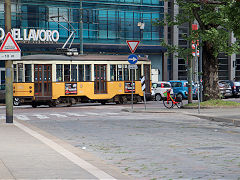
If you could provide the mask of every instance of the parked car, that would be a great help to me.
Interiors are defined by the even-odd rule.
[[[160,81],[162,82],[152,83],[152,96],[153,100],[159,101],[166,97],[164,94],[167,90],[171,90],[171,92],[169,93],[173,94],[173,90],[171,89],[171,85],[170,83],[165,81]]]
[[[176,96],[181,98],[183,99],[187,99],[188,97],[188,81],[182,80],[173,80],[169,81],[171,84],[173,91],[173,92]],[[197,86],[194,85],[194,82],[192,85],[193,99],[197,99],[197,90],[198,90]]]
[[[223,82],[229,83],[231,87],[232,91],[232,95],[235,97],[239,97],[240,95],[240,82],[236,82],[231,80],[223,80],[219,81],[220,83]]]
[[[220,91],[220,92],[222,96],[222,97],[227,98],[225,97],[229,97],[233,95],[232,93],[232,89],[230,85],[230,83],[223,81],[219,81],[218,84]]]

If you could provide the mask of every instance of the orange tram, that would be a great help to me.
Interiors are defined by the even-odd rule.
[[[128,55],[81,55],[77,56],[55,55],[42,55],[33,55],[23,56],[21,60],[14,60],[13,63],[14,74],[13,93],[14,99],[13,101],[14,105],[27,104],[31,104],[33,108],[42,105],[48,105],[51,107],[60,104],[66,104],[70,106],[77,103],[94,102],[98,102],[104,104],[108,102],[114,102],[118,104],[122,104],[131,101],[131,94],[133,89],[134,99],[134,103],[141,102],[143,99],[143,92],[141,86],[141,76],[145,76],[145,82],[146,88],[145,92],[147,99],[151,97],[151,63],[149,59],[144,57],[139,57],[137,64],[137,69],[129,69]],[[132,82],[132,73],[133,75],[133,85]]]

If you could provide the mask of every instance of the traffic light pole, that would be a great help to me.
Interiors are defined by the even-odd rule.
[[[13,80],[12,75],[13,77],[12,66],[12,61],[10,60],[6,60],[5,65],[6,73],[5,80],[6,96],[5,94],[6,108],[6,123],[13,123]],[[5,0],[4,8],[5,12],[5,30],[6,34],[9,32],[11,32],[11,0]]]
[[[190,55],[187,60],[187,71],[188,87],[188,104],[191,104],[192,102],[192,58]],[[192,22],[189,22],[189,37],[192,31]],[[189,49],[192,49],[191,43],[193,42],[189,41]]]

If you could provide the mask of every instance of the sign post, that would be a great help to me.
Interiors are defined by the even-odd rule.
[[[146,100],[145,91],[146,87],[145,82],[145,76],[142,76],[141,81],[142,90],[144,94],[144,99],[145,111],[146,109]]]
[[[132,89],[132,93],[131,91],[132,95],[131,93],[132,107],[132,111],[133,109],[133,73],[136,66],[131,66],[134,65],[137,63],[138,59],[139,58],[135,55],[133,54],[129,56],[128,59],[129,64],[130,62],[129,69],[131,70],[132,82],[132,87],[131,85]],[[131,68],[132,67],[134,68]]]
[[[200,96],[199,92],[201,88],[199,87],[201,86],[199,82],[199,75],[198,68],[198,64],[199,50],[197,49],[199,45],[199,40],[196,40],[192,42],[192,49],[196,51],[194,52],[192,52],[192,54],[195,58],[195,70],[196,68],[195,72],[196,74],[195,79],[197,83],[198,103],[198,112],[200,115]],[[198,30],[198,28],[197,24],[193,24],[192,26],[192,30],[196,30],[194,31]]]
[[[21,51],[18,45],[13,38],[10,32],[8,32],[0,48],[0,59],[2,60],[6,60],[6,86],[5,84],[6,90],[6,123],[13,123],[13,89],[12,66],[12,60],[22,59],[21,58]]]
[[[134,54],[133,54],[137,48],[140,42],[141,41],[130,40],[125,41],[127,42],[128,46],[132,53],[130,56],[129,54],[128,61],[130,63],[129,68],[131,70],[132,82],[132,93],[131,97],[132,101],[132,112],[133,110],[133,73],[136,68],[137,70],[137,66],[135,64],[137,63],[138,59],[138,57]]]

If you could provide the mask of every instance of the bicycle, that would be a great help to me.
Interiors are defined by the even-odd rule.
[[[170,90],[168,90],[163,94],[167,97],[163,99],[163,103],[165,107],[169,109],[174,107],[175,105],[179,108],[181,108],[183,106],[182,99],[182,98],[176,96],[172,97],[170,93]]]

